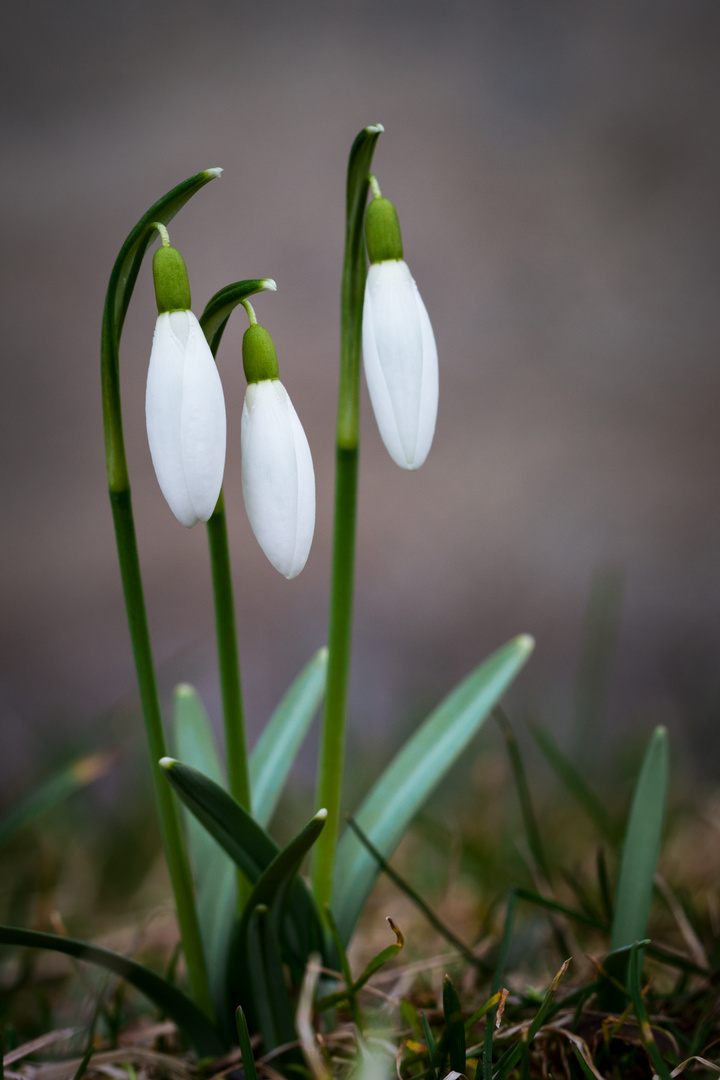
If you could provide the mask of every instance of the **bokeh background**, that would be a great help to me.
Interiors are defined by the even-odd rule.
[[[131,738],[140,725],[104,475],[98,349],[104,289],[119,246],[139,215],[168,188],[202,168],[221,164],[226,173],[194,199],[170,229],[189,266],[196,310],[216,289],[239,277],[274,276],[280,289],[258,300],[258,315],[276,338],[282,375],[310,437],[319,485],[315,546],[304,574],[288,584],[266,563],[247,526],[240,493],[241,317],[232,321],[218,360],[230,410],[226,484],[249,728],[256,735],[290,679],[326,637],[345,169],[350,142],[365,123],[385,124],[374,162],[384,192],[399,206],[407,258],[434,322],[441,362],[441,403],[435,445],[425,468],[413,475],[396,470],[383,449],[363,390],[355,645],[350,715],[356,752],[387,756],[402,732],[483,656],[518,632],[533,632],[539,645],[516,694],[517,709],[541,713],[562,736],[569,723],[584,611],[594,573],[625,584],[606,732],[668,721],[675,748],[701,769],[718,747],[720,607],[719,367],[720,8],[714,0],[637,0],[580,4],[557,0],[307,0],[177,0],[71,1],[25,0],[5,11],[0,74],[2,349],[0,412],[3,524],[0,542],[0,775],[8,802],[43,772],[50,758]],[[144,385],[154,319],[149,266],[144,267],[128,317],[121,360],[127,441],[149,615],[164,702],[180,679],[198,685],[216,722],[218,707],[206,537],[176,525],[156,486],[144,432]]]

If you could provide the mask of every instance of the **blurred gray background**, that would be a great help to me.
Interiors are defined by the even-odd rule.
[[[562,729],[568,722],[583,614],[593,571],[610,565],[626,577],[609,725],[670,721],[676,746],[716,748],[717,653],[720,642],[719,353],[720,7],[715,0],[637,0],[580,4],[555,0],[308,0],[210,0],[24,1],[4,13],[0,101],[3,390],[0,399],[2,486],[0,703],[3,737],[0,771],[7,793],[19,793],[51,753],[106,745],[140,727],[104,472],[98,350],[104,289],[116,252],[139,215],[168,188],[200,169],[221,164],[226,173],[197,196],[170,228],[172,241],[186,255],[197,312],[214,291],[238,277],[274,276],[279,293],[258,299],[258,316],[276,338],[283,379],[309,434],[318,480],[317,538],[305,573],[288,584],[267,564],[246,523],[240,492],[241,317],[233,319],[218,358],[230,414],[226,483],[249,726],[255,736],[289,680],[326,637],[345,167],[352,138],[368,122],[385,124],[374,161],[380,184],[399,209],[407,259],[433,319],[441,361],[441,400],[435,446],[423,470],[406,475],[385,455],[363,390],[356,617],[351,719],[357,745],[386,756],[405,728],[484,655],[518,632],[532,632],[539,645],[515,698]],[[127,442],[150,620],[164,700],[179,680],[194,681],[219,719],[205,531],[177,526],[155,484],[144,431],[144,386],[154,320],[149,266],[144,267],[128,317],[121,360]]]

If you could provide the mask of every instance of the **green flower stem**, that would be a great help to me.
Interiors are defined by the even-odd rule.
[[[222,490],[216,507],[207,524],[213,587],[220,682],[223,710],[229,791],[238,803],[248,811],[251,805],[249,773],[247,757],[239,655],[237,640],[224,495]]]
[[[196,910],[191,872],[183,840],[177,803],[157,762],[167,755],[147,621],[131,502],[131,493],[124,446],[119,373],[119,350],[122,327],[143,258],[156,235],[157,221],[165,225],[200,188],[219,175],[221,170],[211,169],[193,176],[179,185],[152,206],[128,235],[111,272],[104,309],[101,344],[102,397],[107,474],[123,589],[159,811],[161,830],[176,905],[179,928],[193,997],[201,1009],[212,1017],[212,1005]]]
[[[110,489],[110,497],[124,594],[143,713],[159,810],[162,837],[172,885],[185,958],[193,996],[197,1004],[211,1017],[213,1012],[194,896],[191,872],[183,840],[178,811],[173,794],[158,764],[159,760],[167,755],[148,629],[132,510],[130,485],[119,491]]]
[[[341,295],[341,359],[336,452],[336,483],[328,648],[328,668],[321,745],[316,805],[328,809],[327,824],[316,844],[313,871],[313,890],[319,909],[331,903],[335,852],[338,837],[344,761],[346,711],[350,666],[354,581],[354,566],[359,434],[359,383],[361,326],[366,270],[363,230],[363,220],[369,185],[369,172],[374,148],[383,126],[375,125],[360,132],[351,148],[347,178],[346,236]]]

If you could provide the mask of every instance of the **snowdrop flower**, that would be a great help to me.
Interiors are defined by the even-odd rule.
[[[305,566],[313,538],[315,519],[315,482],[311,452],[302,426],[285,388],[279,379],[275,349],[269,333],[255,322],[251,306],[245,303],[252,322],[243,339],[243,363],[248,382],[243,409],[241,431],[242,457],[242,488],[247,515],[255,537],[272,565],[289,580],[296,577]]]
[[[179,252],[169,246],[166,230],[162,227],[163,245],[154,255],[153,270],[158,312],[149,366],[146,391],[146,422],[151,456],[160,487],[173,513],[182,524],[189,527],[200,521],[207,521],[213,512],[222,486],[226,441],[226,421],[223,391],[214,358],[197,319],[190,309],[190,290],[184,262]]]
[[[365,375],[376,420],[386,448],[395,462],[410,471],[419,468],[425,461],[433,439],[438,405],[438,365],[436,345],[430,321],[416,284],[404,260],[401,233],[395,208],[390,201],[381,197],[374,176],[371,180],[376,197],[367,208],[365,225],[367,246],[371,264],[367,276],[363,309],[362,338]]]

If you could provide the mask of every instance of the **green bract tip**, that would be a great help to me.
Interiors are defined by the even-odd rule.
[[[191,299],[189,281],[185,264],[181,254],[177,249],[163,244],[153,255],[153,276],[158,314],[175,311],[188,311],[191,307]]]
[[[280,377],[275,347],[269,332],[263,327],[256,323],[248,328],[244,334],[242,347],[243,365],[248,384],[268,380],[276,380]]]
[[[397,212],[392,202],[383,197],[373,199],[367,208],[365,218],[365,231],[368,254],[371,263],[378,263],[390,260],[403,260],[403,245]]]
[[[160,767],[168,771],[172,769],[177,763],[176,759],[167,756],[160,759],[159,762]]]

